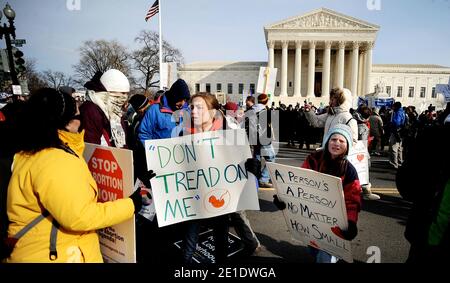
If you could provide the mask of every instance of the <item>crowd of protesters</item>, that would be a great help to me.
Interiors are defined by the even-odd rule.
[[[419,115],[413,106],[403,107],[398,101],[392,107],[370,108],[363,104],[352,110],[352,95],[348,89],[334,88],[330,93],[329,105],[317,107],[304,101],[303,105],[269,105],[269,95],[248,96],[242,107],[232,101],[220,106],[215,96],[208,93],[191,94],[187,84],[180,78],[167,90],[158,92],[151,98],[141,94],[129,96],[130,86],[128,79],[122,72],[112,69],[104,73],[98,72],[84,85],[86,92],[84,99],[75,99],[75,89],[68,87],[56,89],[44,88],[33,93],[28,101],[16,97],[0,109],[0,128],[2,136],[0,144],[0,163],[1,215],[2,235],[8,235],[7,245],[2,245],[2,258],[6,257],[8,262],[102,262],[96,229],[116,224],[130,217],[141,208],[142,200],[139,190],[123,200],[97,203],[98,189],[82,157],[85,142],[120,148],[127,148],[133,151],[135,176],[150,186],[150,180],[154,175],[145,162],[144,141],[219,130],[245,128],[249,139],[253,157],[246,161],[246,169],[258,178],[258,186],[264,188],[273,187],[265,162],[276,162],[275,142],[287,142],[288,146],[309,150],[315,148],[304,163],[303,167],[342,178],[349,222],[348,229],[339,233],[342,238],[352,240],[358,233],[356,225],[361,204],[361,196],[369,200],[378,200],[379,196],[371,192],[371,184],[360,184],[355,168],[345,158],[358,140],[365,142],[371,155],[387,155],[393,169],[398,170],[397,182],[402,195],[414,203],[406,235],[411,244],[410,261],[417,261],[432,255],[442,257],[435,247],[449,244],[448,230],[450,189],[448,174],[448,133],[450,106],[437,113],[432,105]],[[215,252],[217,262],[225,262],[229,226],[233,225],[244,245],[244,253],[249,256],[261,249],[261,244],[253,231],[244,210],[206,220],[197,220],[159,228],[156,220],[150,221],[137,215],[136,220],[137,261],[160,263],[175,240],[182,237],[185,244],[180,255],[180,262],[191,263],[201,229],[212,227],[216,245]],[[412,182],[409,174],[420,174],[420,169],[424,164],[433,180],[431,188],[426,182]],[[329,254],[312,249],[317,262],[331,262],[335,260]],[[421,145],[441,153],[416,154]],[[282,210],[285,206],[275,195],[274,202]],[[56,234],[65,241],[61,244],[51,237]],[[35,226],[41,227],[32,233],[27,233]],[[425,189],[427,197],[422,198],[421,189]],[[279,122],[274,126],[274,112]],[[190,119],[190,123],[183,123],[183,119]],[[433,156],[441,161],[434,162]]]

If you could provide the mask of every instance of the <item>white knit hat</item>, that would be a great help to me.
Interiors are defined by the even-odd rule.
[[[107,71],[101,76],[100,81],[108,92],[129,92],[130,90],[130,85],[128,80],[126,76],[120,71],[116,69],[111,69]]]

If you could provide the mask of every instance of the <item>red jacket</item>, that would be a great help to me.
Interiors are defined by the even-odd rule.
[[[346,162],[347,166],[345,176],[336,176],[341,178],[343,186],[344,196],[346,207],[348,220],[357,223],[358,218],[358,214],[360,210],[361,206],[361,187],[356,170],[350,162]],[[319,171],[319,163],[316,157],[319,155],[319,151],[318,153],[314,153],[308,156],[304,162],[301,168],[310,169],[315,171]]]

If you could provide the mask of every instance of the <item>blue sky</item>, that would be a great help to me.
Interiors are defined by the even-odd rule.
[[[163,30],[163,38],[182,51],[186,63],[211,60],[266,61],[267,55],[263,27],[278,21],[323,7],[381,26],[374,51],[374,63],[423,64],[438,64],[450,67],[450,0],[272,0],[162,0]],[[78,62],[78,54],[77,49],[83,41],[97,39],[116,39],[128,48],[132,49],[136,47],[134,39],[142,29],[158,31],[158,16],[153,17],[149,22],[144,22],[144,16],[154,0],[9,0],[10,5],[16,12],[16,28],[17,38],[26,39],[28,43],[22,47],[26,57],[36,58],[38,71],[48,69],[73,74],[72,65]],[[381,10],[368,9],[368,2],[381,2]],[[80,10],[67,9],[69,3],[74,3],[73,7],[80,3]],[[2,10],[7,1],[0,0],[0,6]],[[0,44],[4,48],[4,39]],[[5,22],[4,15],[1,22]]]

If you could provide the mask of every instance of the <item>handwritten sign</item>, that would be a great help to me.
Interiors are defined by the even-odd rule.
[[[354,166],[357,171],[358,177],[361,185],[369,184],[369,160],[370,156],[367,149],[366,142],[359,139],[355,146],[353,146],[347,158],[352,165]]]
[[[259,76],[258,78],[257,93],[262,94],[274,94],[276,81],[277,72],[277,68],[261,67],[260,68]]]
[[[133,187],[133,166],[132,151],[128,150],[102,146],[86,143],[84,157],[99,189],[99,202],[111,201],[127,197],[132,193]],[[136,263],[135,222],[134,217],[114,226],[98,230],[100,241],[101,252],[105,262],[126,263]]]
[[[259,210],[259,205],[256,186],[256,178],[245,169],[245,161],[252,156],[246,134],[244,129],[216,131],[169,139],[153,140],[144,141],[148,168],[153,170],[157,175],[151,181],[152,189],[159,227],[194,219],[208,218],[242,210]]]
[[[276,188],[279,199],[285,202],[287,207],[283,212],[287,225],[294,239],[298,240],[304,244],[327,252],[348,262],[353,262],[350,242],[337,236],[333,231],[339,227],[343,230],[347,229],[348,223],[341,179],[336,177],[320,173],[306,169],[272,163],[267,163],[273,184]]]

